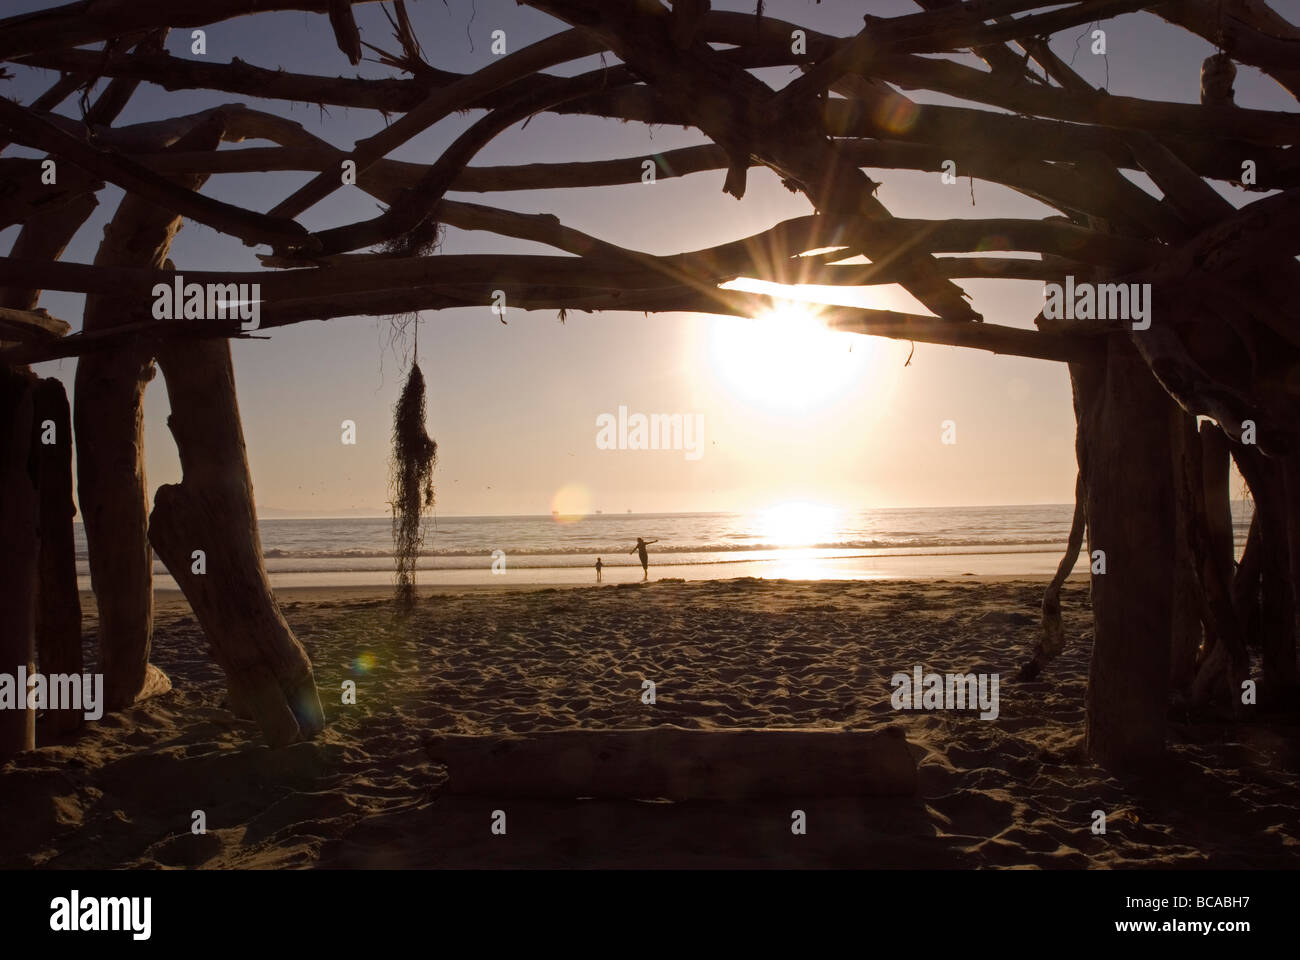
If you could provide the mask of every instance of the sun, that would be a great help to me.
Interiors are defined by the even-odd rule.
[[[756,518],[756,528],[765,545],[781,547],[804,547],[827,543],[834,539],[837,516],[836,510],[824,505],[799,501],[779,504],[760,512]]]
[[[819,318],[814,305],[786,301],[751,319],[726,317],[711,318],[708,350],[711,368],[717,379],[742,400],[773,413],[804,413],[820,408],[843,394],[871,363],[872,346],[866,338],[828,329]]]

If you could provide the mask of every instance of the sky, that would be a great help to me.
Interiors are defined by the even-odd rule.
[[[428,429],[438,443],[437,512],[442,515],[759,510],[794,500],[843,508],[1068,503],[1075,487],[1074,424],[1067,368],[1059,363],[824,331],[798,311],[753,320],[685,314],[581,313],[508,309],[504,324],[486,306],[421,313],[418,357],[428,385]],[[394,341],[388,318],[341,318],[274,329],[268,339],[232,343],[239,402],[259,512],[265,516],[386,514],[391,415],[406,372],[410,339]],[[805,197],[787,191],[769,170],[752,169],[743,201],[722,193],[723,170],[617,187],[447,196],[529,213],[553,213],[567,225],[627,247],[664,255],[734,240],[812,211]],[[1207,42],[1143,12],[1105,21],[1107,56],[1091,55],[1085,27],[1058,35],[1053,47],[1084,76],[1118,94],[1196,103],[1201,60],[1213,51]],[[706,141],[697,131],[544,114],[509,129],[479,154],[475,166],[641,157]],[[392,72],[372,62],[350,67],[322,14],[274,12],[207,27],[207,58],[330,76],[389,76]],[[511,0],[407,0],[415,30],[432,65],[468,73],[491,61],[491,32],[504,29],[510,52],[563,28],[559,22]],[[116,125],[162,119],[235,101],[290,117],[343,150],[382,128],[385,118],[374,112],[141,85]],[[936,174],[868,169],[883,203],[899,217],[1043,217],[1056,211],[986,181],[944,186]],[[682,414],[703,423],[698,458],[677,450],[602,449],[597,440],[601,415],[618,416],[621,407],[631,414]],[[864,10],[884,17],[916,11],[911,1],[766,0],[767,14],[840,36],[856,33]],[[170,253],[179,270],[257,269],[256,248],[187,221]],[[959,281],[988,322],[1029,328],[1043,300],[1039,281]],[[212,176],[203,193],[261,211],[268,210],[312,176],[305,172]],[[181,480],[179,462],[166,423],[168,400],[160,375],[145,394],[148,490]],[[356,187],[345,187],[298,218],[310,230],[375,217],[378,202]],[[428,164],[479,114],[449,117],[389,156]],[[1294,111],[1295,99],[1251,67],[1238,66],[1237,104]],[[122,192],[110,185],[63,259],[89,264]],[[442,253],[556,253],[549,247],[448,229]],[[0,93],[28,103],[57,78],[53,72],[18,68]],[[354,7],[363,39],[388,50],[396,46],[378,4]],[[844,302],[921,313],[926,310],[898,287],[879,287]],[[84,296],[47,291],[40,304],[79,330]],[[71,398],[75,359],[36,364],[38,374],[62,378]],[[173,30],[165,46],[173,55],[191,58],[189,30]],[[1275,11],[1300,23],[1300,0],[1272,0]],[[46,8],[50,3],[8,0],[6,14]],[[793,76],[786,68],[758,72],[777,88]],[[577,74],[598,64],[592,57],[554,71]],[[342,443],[342,421],[356,423],[356,444]],[[753,10],[752,2],[713,2],[714,9]],[[0,230],[0,249],[7,252],[19,229]],[[924,102],[957,103],[944,96],[907,92]],[[78,117],[75,95],[58,112]]]

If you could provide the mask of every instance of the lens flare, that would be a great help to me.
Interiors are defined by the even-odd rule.
[[[1016,250],[1016,245],[1005,235],[992,234],[984,237],[975,245],[977,252],[1012,251]]]
[[[552,517],[558,523],[565,524],[574,523],[588,516],[591,512],[592,498],[589,490],[580,483],[569,483],[557,490],[552,499],[551,506]]]
[[[915,103],[901,97],[896,97],[881,105],[875,112],[875,119],[880,126],[893,133],[905,133],[913,127],[919,115],[919,106]]]

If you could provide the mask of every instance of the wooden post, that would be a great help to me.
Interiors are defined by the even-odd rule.
[[[34,748],[34,712],[26,708],[27,689],[18,682],[20,672],[28,676],[34,671],[38,547],[37,542],[38,496],[29,468],[35,379],[28,371],[0,365],[0,549],[0,674],[6,674],[12,700],[0,709],[0,760]]]
[[[152,358],[139,348],[125,347],[92,352],[78,359],[75,381],[75,419],[78,490],[88,548],[91,579],[98,606],[98,633],[106,708],[115,711],[131,704],[145,687],[152,628],[152,552],[147,539],[147,495],[143,443],[143,394],[154,373]],[[139,254],[132,212],[138,205],[127,195],[106,230],[95,264],[148,264],[148,256]],[[123,312],[112,297],[87,296],[83,327],[88,332],[117,324]]]
[[[1197,655],[1207,634],[1202,624],[1210,619],[1206,612],[1197,557],[1195,527],[1199,516],[1199,490],[1202,482],[1199,438],[1194,418],[1180,412],[1177,418],[1177,432],[1175,446],[1175,465],[1176,477],[1183,495],[1179,497],[1176,521],[1177,548],[1174,557],[1174,598],[1170,635],[1170,689],[1178,695],[1191,690],[1196,674]]]
[[[1082,544],[1086,521],[1085,488],[1081,472],[1076,479],[1075,504],[1065,553],[1045,591],[1041,603],[1041,638],[1035,646],[1031,658],[1022,665],[1017,674],[1017,680],[1024,681],[1036,679],[1045,667],[1064,649],[1065,639],[1061,615],[1060,594],[1064,583],[1074,569]]]
[[[1179,494],[1179,534],[1189,542],[1196,581],[1193,594],[1178,597],[1178,602],[1198,611],[1204,626],[1205,646],[1189,693],[1192,703],[1204,706],[1219,692],[1222,703],[1235,713],[1240,706],[1239,693],[1249,668],[1245,637],[1233,595],[1233,545],[1228,489],[1227,437],[1217,426],[1207,422],[1201,430],[1185,435],[1184,469]]]
[[[1292,608],[1293,614],[1300,614],[1300,459],[1294,456],[1281,463],[1285,487],[1288,523],[1286,532],[1289,546],[1288,554],[1293,601]],[[1281,646],[1277,654],[1280,660],[1289,662],[1291,668],[1283,677],[1283,685],[1288,686],[1294,693],[1300,686],[1300,676],[1297,671],[1296,660],[1296,635],[1294,629],[1290,635],[1290,641]]]
[[[1259,523],[1262,665],[1260,688],[1265,700],[1275,706],[1297,690],[1295,626],[1296,605],[1292,582],[1290,551],[1288,487],[1283,462],[1264,456],[1257,446],[1232,443],[1232,454],[1251,490]]]
[[[107,709],[121,709],[139,698],[171,689],[166,676],[148,663],[152,625],[152,551],[148,536],[148,503],[143,450],[143,393],[154,374],[153,358],[144,348],[126,347],[91,352],[78,360],[75,415],[77,443],[78,489],[87,540],[92,582],[99,610],[99,634]],[[162,267],[182,219],[172,212],[128,192],[109,223],[95,259],[96,266]],[[83,330],[103,330],[124,323],[139,308],[143,290],[127,296],[87,296]],[[218,113],[178,140],[174,150],[212,149],[220,142],[225,120]],[[205,174],[174,177],[179,184],[194,190],[208,178]]]
[[[1235,547],[1231,512],[1230,475],[1231,452],[1228,438],[1217,425],[1207,420],[1200,424],[1202,477],[1206,506],[1210,543],[1213,552],[1210,559],[1216,566],[1225,580],[1230,580],[1235,563]]]
[[[39,496],[39,582],[36,631],[40,670],[45,674],[82,674],[83,667],[81,632],[82,619],[76,569],[73,521],[75,514],[72,492],[72,428],[68,401],[62,381],[47,377],[36,384],[32,448],[32,457],[37,467]],[[49,710],[45,722],[57,734],[69,733],[82,727],[84,714],[82,710]]]
[[[1251,522],[1245,546],[1234,576],[1232,588],[1233,600],[1247,645],[1257,649],[1262,647],[1262,630],[1260,600],[1260,584],[1262,572],[1262,553],[1259,511],[1256,507],[1253,511]]]
[[[158,488],[149,528],[151,541],[189,601],[229,680],[232,705],[249,710],[273,747],[315,735],[325,725],[310,662],[282,615],[267,578],[257,524],[251,479],[237,402],[229,344],[226,340],[172,341],[161,346],[158,355],[172,409],[168,424],[178,446],[184,481]]]
[[[1179,410],[1126,340],[1111,337],[1104,371],[1091,369],[1076,379],[1082,394],[1080,429],[1087,447],[1088,533],[1090,554],[1104,551],[1105,573],[1093,572],[1094,643],[1088,683],[1086,709],[1088,754],[1111,769],[1132,769],[1163,755],[1167,719],[1177,513],[1174,474]]]

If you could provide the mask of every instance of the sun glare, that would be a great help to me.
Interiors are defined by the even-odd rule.
[[[869,364],[873,346],[865,337],[829,330],[819,318],[813,305],[794,302],[782,304],[752,319],[723,317],[713,318],[709,338],[710,363],[715,376],[735,394],[750,403],[776,413],[803,413],[817,408],[842,395]]]
[[[832,507],[804,502],[791,502],[775,506],[759,513],[757,519],[757,529],[764,544],[787,547],[808,546],[833,542],[837,513]]]

